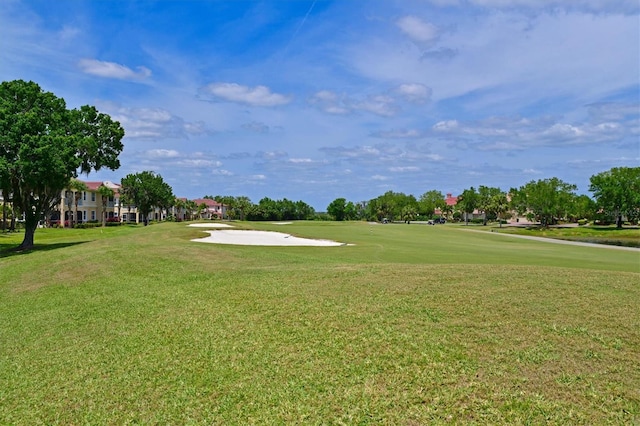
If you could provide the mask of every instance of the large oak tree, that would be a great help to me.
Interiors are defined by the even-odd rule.
[[[622,215],[627,216],[627,220],[637,220],[640,215],[640,167],[617,167],[605,172],[600,173],[591,177],[589,190],[593,192],[597,205],[607,214],[614,217],[618,228],[622,228]]]
[[[575,197],[576,185],[567,183],[555,177],[536,181],[531,181],[517,189],[511,188],[512,205],[521,215],[529,210],[541,224],[546,227],[565,217],[571,209],[571,204]]]
[[[78,174],[106,168],[114,170],[120,167],[118,156],[123,148],[121,141],[124,136],[124,131],[120,124],[91,106],[83,106],[78,109],[67,109],[65,101],[52,93],[44,91],[37,83],[20,80],[0,83],[0,189],[11,199],[13,206],[23,214],[25,219],[25,237],[18,249],[28,249],[34,245],[34,235],[39,221],[54,209],[60,198],[61,193]]]
[[[147,226],[148,217],[149,213],[156,207],[165,208],[173,204],[175,200],[172,189],[163,179],[160,175],[150,171],[143,171],[143,172],[127,175],[121,182],[122,188],[121,192],[124,197],[137,207],[144,221]]]

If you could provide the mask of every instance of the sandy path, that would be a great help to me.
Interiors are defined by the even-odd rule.
[[[591,243],[576,241],[563,240],[550,238],[530,236],[521,235],[497,232],[489,232],[490,234],[495,235],[532,240],[550,243],[598,248],[619,250],[640,252],[640,248],[628,247],[603,244]],[[487,231],[482,231],[470,229],[460,229],[469,232],[476,232],[487,233]]]

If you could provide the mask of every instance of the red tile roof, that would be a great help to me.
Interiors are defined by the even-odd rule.
[[[89,191],[96,191],[103,183],[102,181],[94,182],[88,182],[86,181],[84,182],[87,187]]]
[[[446,205],[450,206],[454,206],[457,204],[458,198],[459,197],[453,197],[451,193],[448,193],[445,199],[445,201]]]
[[[195,200],[191,200],[197,204],[198,206],[204,203],[205,205],[206,203],[207,207],[215,207],[222,206],[222,204],[217,202],[217,201],[210,199],[193,199]]]

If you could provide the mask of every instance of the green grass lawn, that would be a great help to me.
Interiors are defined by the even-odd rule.
[[[170,222],[151,226],[78,230],[46,229],[36,231],[37,249],[27,253],[0,252],[0,424],[374,424],[411,425],[439,423],[520,424],[632,424],[640,422],[640,252],[560,245],[465,231],[456,227],[353,223],[311,222],[286,225],[241,222],[237,227],[285,232],[305,237],[333,239],[356,245],[336,247],[244,247],[194,243],[189,240],[207,235],[201,230]],[[18,245],[23,235],[0,235],[0,250]]]
[[[487,227],[474,227],[474,229],[487,230],[492,230],[496,232],[510,233],[514,234],[575,241],[611,245],[623,246],[640,248],[640,229],[637,227],[624,227],[619,229],[614,226],[607,226],[553,227],[549,228],[535,227],[517,227],[507,226],[500,228],[496,225],[492,225]]]

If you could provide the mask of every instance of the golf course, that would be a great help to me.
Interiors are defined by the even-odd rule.
[[[278,224],[267,222],[231,222],[235,230],[276,231],[297,237],[340,242],[341,246],[250,246],[193,242],[219,231],[172,222],[141,226],[100,227],[89,229],[37,229],[33,250],[19,252],[12,249],[22,242],[22,233],[0,234],[0,423],[21,425],[122,424],[343,424],[347,425],[506,424],[640,424],[640,251],[559,244],[468,230],[462,225],[377,224],[364,222],[309,222]]]

